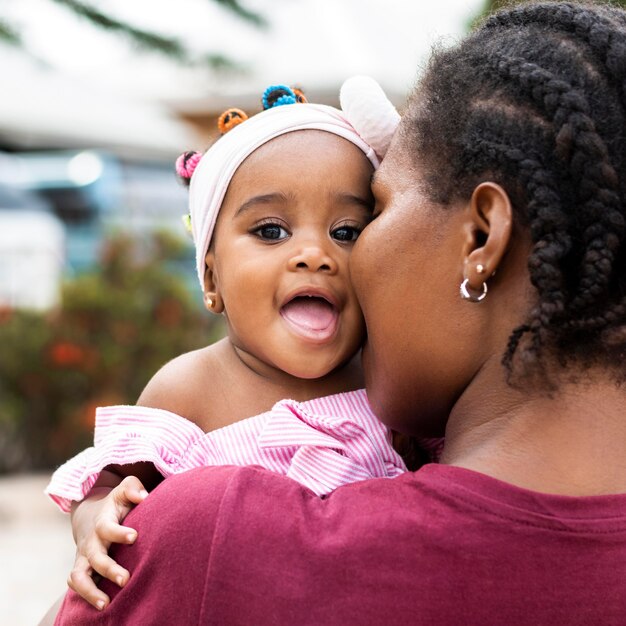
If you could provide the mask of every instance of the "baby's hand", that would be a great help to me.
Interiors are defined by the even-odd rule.
[[[121,543],[132,544],[138,535],[135,530],[120,524],[133,507],[140,502],[148,495],[139,479],[133,476],[127,476],[116,486],[95,486],[87,498],[75,506],[72,513],[72,528],[77,548],[74,566],[68,578],[68,586],[97,609],[103,610],[109,601],[109,597],[97,587],[92,575],[97,574],[110,580],[120,586],[124,586],[130,577],[130,573],[107,555],[111,543]]]

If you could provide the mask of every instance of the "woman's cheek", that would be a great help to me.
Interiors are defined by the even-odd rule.
[[[357,240],[352,252],[349,265],[352,284],[364,316],[367,320],[368,315],[366,310],[369,306],[369,297],[376,288],[376,284],[379,278],[376,271],[377,257],[380,251],[376,244],[377,234],[377,223],[373,222],[365,228]]]

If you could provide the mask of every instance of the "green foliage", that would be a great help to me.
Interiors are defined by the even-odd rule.
[[[53,0],[58,4],[62,5],[80,17],[85,19],[98,28],[120,35],[124,36],[140,50],[159,52],[180,63],[193,64],[195,60],[188,50],[179,40],[137,28],[127,23],[116,19],[83,2],[75,0]],[[235,64],[220,54],[208,54],[203,56],[200,62],[216,68],[224,69],[235,68]]]
[[[17,32],[14,28],[4,21],[0,19],[0,41],[2,41],[14,45],[21,45],[21,40]]]
[[[181,258],[186,249],[179,241],[164,235],[155,235],[147,244],[120,235],[110,239],[104,249],[100,271],[83,275],[64,285],[61,309],[47,314],[24,311],[0,310],[0,472],[54,467],[92,442],[95,407],[102,405],[134,403],[150,377],[166,362],[179,354],[209,344],[220,336],[221,328],[202,310],[178,275],[167,270],[168,264]]]
[[[264,17],[257,13],[245,8],[238,0],[212,0],[227,9],[242,19],[260,27],[264,27],[267,26],[267,22]]]
[[[468,27],[470,30],[477,27],[482,21],[485,18],[492,13],[502,8],[519,4],[522,0],[486,0],[480,12],[469,20]]]
[[[160,53],[182,65],[207,66],[215,70],[241,71],[242,67],[223,54],[216,52],[203,53],[199,56],[192,54],[188,48],[177,39],[135,27],[127,22],[118,19],[98,9],[88,2],[80,0],[49,0],[63,7],[69,11],[97,28],[104,30],[116,35],[124,37],[138,49],[143,51]],[[239,0],[208,0],[217,4],[241,19],[259,28],[267,27],[267,22],[263,16],[246,8]],[[0,19],[0,41],[4,41],[14,45],[22,45],[18,29],[3,19]]]

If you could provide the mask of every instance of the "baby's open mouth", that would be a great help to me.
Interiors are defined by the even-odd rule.
[[[339,315],[337,308],[322,296],[296,296],[281,308],[281,315],[297,333],[307,337],[322,340],[328,338],[334,333]]]

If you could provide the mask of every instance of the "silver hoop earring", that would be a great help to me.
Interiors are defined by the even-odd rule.
[[[478,293],[474,290],[470,291],[471,287],[468,287],[469,283],[469,279],[466,278],[460,285],[460,294],[463,299],[472,302],[480,302],[486,297],[488,289],[485,282],[482,283],[482,293]]]

